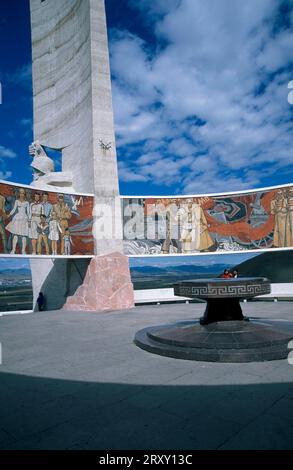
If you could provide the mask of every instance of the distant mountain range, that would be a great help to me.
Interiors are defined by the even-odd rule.
[[[132,277],[136,278],[150,276],[170,276],[186,274],[205,274],[209,273],[216,274],[220,275],[227,266],[228,265],[218,264],[212,265],[181,265],[161,267],[153,266],[146,266],[131,268],[131,273]]]
[[[228,265],[218,264],[208,265],[182,265],[158,267],[159,266],[147,266],[131,268],[131,276],[134,287],[134,289],[145,289],[168,288],[172,287],[175,282],[186,279],[212,277],[220,275],[227,266]]]
[[[0,271],[0,275],[12,274],[12,273],[17,276],[18,275],[30,275],[30,269],[26,268],[10,269],[8,268]]]
[[[27,279],[31,279],[31,273],[30,269],[25,268],[21,268],[19,269],[5,269],[0,271],[0,281],[8,281],[15,280],[17,284],[18,279],[19,280]]]
[[[136,267],[131,269],[131,275],[133,284],[135,289],[150,289],[166,287],[171,287],[176,282],[186,279],[219,276],[225,268],[232,269],[237,268],[241,277],[266,277],[273,283],[293,283],[293,250],[281,251],[275,251],[271,250],[258,255],[235,266],[225,264],[201,265],[193,265],[163,266],[165,267],[152,266]]]
[[[219,276],[225,268],[232,269],[234,266],[221,263],[211,265],[207,263],[207,265],[186,264],[169,266],[138,266],[131,269],[131,273],[132,281],[136,289],[165,287],[173,285],[173,283],[181,280],[194,277],[194,278]],[[272,250],[258,255],[235,266],[239,270],[240,276],[248,276],[267,277],[274,283],[293,283],[293,250],[281,251],[275,251]],[[14,279],[16,283],[25,279],[31,279],[30,268],[23,267],[18,269],[8,268],[0,271],[0,281],[8,280],[11,283]]]

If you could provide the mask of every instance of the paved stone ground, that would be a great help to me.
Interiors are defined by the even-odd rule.
[[[185,361],[153,355],[137,348],[132,342],[136,331],[146,326],[199,317],[205,307],[201,304],[173,304],[157,306],[140,306],[133,310],[107,313],[89,313],[54,311],[0,317],[0,340],[2,344],[3,363],[0,367],[0,449],[173,449],[293,449],[293,366],[286,360],[262,363],[228,364]],[[293,303],[256,302],[243,304],[244,314],[260,318],[278,318],[283,325],[289,325],[288,320],[293,320]]]

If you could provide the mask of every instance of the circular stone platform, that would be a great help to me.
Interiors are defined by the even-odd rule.
[[[149,352],[160,355],[188,360],[219,362],[253,362],[283,359],[288,358],[288,342],[293,339],[293,332],[286,332],[285,328],[277,327],[268,321],[251,320],[248,322],[232,320],[217,322],[202,326],[198,321],[190,321],[180,322],[170,325],[164,325],[146,328],[137,332],[134,341],[137,346]]]

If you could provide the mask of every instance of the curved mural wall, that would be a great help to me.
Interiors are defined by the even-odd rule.
[[[41,191],[31,187],[0,182],[0,255],[50,255],[77,256],[92,255],[94,248],[92,229],[93,197],[88,195]]]
[[[128,255],[140,255],[183,254],[232,252],[287,248],[293,248],[293,185],[282,186],[238,193],[201,196],[175,197],[144,197],[136,198],[122,197],[124,219],[124,252]]]
[[[224,253],[230,253],[256,250],[293,249],[293,184],[284,186],[238,193],[181,197],[121,197],[123,220],[124,253],[129,256]],[[94,197],[90,194],[70,194],[53,191],[43,191],[29,186],[0,181],[0,255],[7,255],[94,256],[94,242],[92,233],[94,221]],[[103,211],[97,210],[100,204],[96,204],[97,219],[102,228],[107,226],[107,237],[111,238],[108,213],[112,210],[103,204]],[[105,237],[102,229],[101,238]]]

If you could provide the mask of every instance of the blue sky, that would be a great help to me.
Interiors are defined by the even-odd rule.
[[[293,106],[288,103],[288,82],[293,79],[293,1],[259,0],[244,2],[240,0],[106,0],[111,61],[114,109],[121,194],[185,194],[243,189],[289,183],[293,180],[292,159]],[[3,103],[0,107],[0,178],[29,183],[31,179],[30,160],[27,149],[32,137],[32,98],[29,6],[28,0],[11,0],[1,3],[0,34],[0,78],[2,85]]]
[[[192,194],[241,190],[293,182],[292,122],[293,108],[288,102],[288,82],[293,79],[293,0],[149,0],[106,0],[115,123],[121,194],[140,195]],[[29,0],[10,0],[1,2],[0,31],[0,79],[2,86],[3,102],[0,106],[0,178],[25,183],[31,182],[30,158],[27,149],[32,139],[32,92]]]
[[[115,116],[121,186],[123,192],[158,193],[162,194],[214,192],[275,185],[292,181],[292,108],[287,101],[289,80],[293,78],[292,64],[293,54],[293,1],[262,0],[244,1],[238,0],[140,0],[129,0],[128,5],[141,15],[135,19],[137,29],[130,31],[122,25],[110,28],[110,44]],[[141,31],[139,25],[145,26]]]

